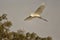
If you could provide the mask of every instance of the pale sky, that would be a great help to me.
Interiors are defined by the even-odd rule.
[[[0,14],[7,13],[8,15],[9,20],[12,21],[13,25],[10,29],[12,30],[10,31],[15,31],[19,29],[24,29],[26,31],[30,32],[34,32],[41,36],[41,37],[45,37],[50,36],[54,39],[52,40],[60,40],[60,0],[0,0]],[[42,20],[37,18],[36,19],[32,19],[29,23],[29,21],[25,21],[23,20],[38,8],[42,2],[45,2],[46,3],[46,7],[41,15],[42,17],[48,19],[48,22],[46,22]]]

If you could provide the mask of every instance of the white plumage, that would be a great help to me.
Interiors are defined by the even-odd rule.
[[[42,3],[37,9],[37,10],[28,17],[23,20],[30,20],[34,18],[39,18],[45,21],[47,21],[47,20],[41,17],[41,14],[45,8],[45,3]]]

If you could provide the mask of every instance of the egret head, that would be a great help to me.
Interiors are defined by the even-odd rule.
[[[34,13],[31,13],[31,16],[34,17]]]

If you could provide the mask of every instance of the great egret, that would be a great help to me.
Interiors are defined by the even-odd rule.
[[[40,7],[33,13],[31,15],[24,19],[24,22],[26,20],[30,20],[34,18],[39,18],[45,21],[47,21],[47,20],[41,17],[41,13],[42,13],[45,7],[45,3],[42,3]]]

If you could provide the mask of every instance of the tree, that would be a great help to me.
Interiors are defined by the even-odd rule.
[[[35,40],[36,36],[37,36],[36,33],[32,32],[34,33],[31,33],[31,35],[30,40]]]
[[[47,40],[51,40],[53,39],[49,36],[48,35]]]
[[[34,39],[37,40],[42,40],[42,38],[38,36]]]
[[[7,14],[2,14],[4,15],[0,16],[0,40],[52,40],[52,38],[48,36],[49,37],[43,38],[39,37],[36,33],[32,32],[33,33],[28,32],[24,34],[24,30],[17,30],[17,32],[10,32],[9,28],[12,26],[12,22],[7,20],[9,19],[5,16],[7,16]],[[2,21],[5,20],[7,21]]]

